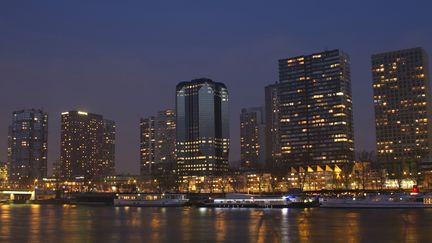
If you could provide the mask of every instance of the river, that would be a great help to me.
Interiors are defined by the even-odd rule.
[[[0,242],[158,242],[345,242],[432,242],[432,209],[325,209],[321,208],[303,209],[237,209],[193,208],[148,208],[114,207],[69,206],[53,205],[0,205]]]

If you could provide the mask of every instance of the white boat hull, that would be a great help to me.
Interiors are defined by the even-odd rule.
[[[130,200],[114,199],[114,206],[126,206],[147,207],[180,207],[185,205],[188,201],[189,200],[172,200],[168,199],[156,200]]]
[[[350,200],[348,201],[321,201],[320,207],[325,208],[432,208],[432,204],[425,204],[422,202],[378,202],[364,201],[366,202],[358,201],[354,201]]]

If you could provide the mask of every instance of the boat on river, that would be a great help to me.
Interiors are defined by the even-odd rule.
[[[298,208],[315,207],[319,206],[319,202],[317,198],[311,197],[298,196],[290,195],[278,196],[280,197],[262,196],[249,194],[245,194],[231,193],[233,194],[228,194],[223,198],[215,198],[210,200],[210,202],[204,204],[205,207],[233,208]]]
[[[342,197],[324,198],[320,198],[320,207],[327,208],[432,208],[432,194],[407,194],[403,193],[395,194],[378,194],[362,196],[360,197]]]
[[[126,206],[147,207],[178,207],[185,206],[189,201],[185,194],[141,194],[118,194],[114,200],[114,206]]]

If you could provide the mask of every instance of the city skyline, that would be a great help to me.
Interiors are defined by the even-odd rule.
[[[264,105],[263,87],[277,80],[277,59],[317,52],[327,49],[340,48],[350,55],[352,63],[352,74],[356,150],[375,150],[375,141],[372,90],[372,79],[370,71],[371,54],[420,46],[431,54],[431,34],[427,27],[426,8],[408,6],[383,15],[391,18],[373,16],[371,20],[364,20],[357,14],[353,14],[353,19],[341,24],[341,29],[349,24],[353,28],[343,35],[331,31],[332,36],[320,31],[313,21],[304,23],[297,27],[286,24],[279,24],[268,30],[264,30],[277,20],[286,17],[282,11],[286,5],[279,6],[282,10],[273,9],[262,14],[271,21],[260,24],[252,19],[254,13],[259,13],[257,4],[252,4],[250,14],[241,13],[245,21],[238,21],[227,31],[243,30],[234,37],[227,37],[220,43],[213,41],[207,43],[196,41],[187,46],[188,38],[177,40],[180,46],[173,47],[174,56],[189,54],[190,58],[172,58],[163,49],[174,43],[168,40],[160,45],[152,40],[139,44],[135,41],[131,41],[132,50],[123,46],[129,42],[129,38],[120,38],[119,43],[102,41],[111,31],[101,30],[102,38],[94,35],[84,38],[75,39],[78,34],[87,33],[83,21],[61,24],[47,17],[35,21],[32,26],[36,27],[28,49],[13,43],[26,44],[26,35],[16,29],[29,22],[29,18],[18,19],[25,14],[32,16],[39,15],[24,8],[17,9],[20,4],[16,3],[1,9],[10,11],[2,15],[6,20],[0,26],[6,31],[8,38],[1,38],[0,43],[7,47],[1,60],[2,82],[8,85],[8,89],[1,89],[0,132],[0,160],[6,161],[7,127],[11,113],[22,108],[43,108],[49,115],[49,168],[59,156],[60,113],[65,110],[80,109],[105,115],[117,121],[119,138],[117,164],[117,171],[134,173],[139,170],[139,118],[151,115],[160,110],[174,107],[174,87],[177,82],[195,77],[206,76],[225,83],[230,91],[232,109],[230,115],[232,160],[239,160],[239,140],[238,115],[243,107]],[[109,20],[116,6],[107,4],[98,16],[102,20]],[[115,31],[133,22],[133,18],[139,18],[138,13],[129,9],[131,16],[114,26]],[[216,34],[223,32],[222,27],[230,27],[224,22],[209,21]],[[414,18],[400,20],[392,15],[406,12],[417,12]],[[25,97],[14,99],[13,91],[26,86]],[[378,3],[375,8],[369,9],[367,5],[351,6],[363,10],[378,11],[382,3]],[[257,27],[258,35],[247,29],[249,19]],[[90,6],[81,11],[81,16],[89,16],[94,12]],[[380,28],[387,24],[397,27],[380,34]],[[128,37],[137,37],[142,40],[142,35],[125,32],[119,32]],[[322,24],[329,27],[336,18],[330,17]],[[227,18],[233,20],[236,11],[228,11]],[[105,91],[103,95],[92,96],[101,89]],[[176,34],[172,27],[165,33]],[[312,36],[317,34],[323,37],[312,40]],[[101,22],[92,24],[101,27],[106,26]],[[102,47],[93,48],[98,42],[103,43]],[[161,38],[168,34],[160,33],[156,37]],[[214,55],[211,61],[204,54]],[[188,28],[185,32],[193,32],[195,28]],[[66,25],[72,29],[59,30]],[[132,52],[133,48],[145,51]],[[173,63],[183,63],[176,68]],[[59,4],[53,7],[59,8],[65,5]],[[234,4],[233,10],[241,8]],[[78,7],[72,5],[70,12]],[[213,50],[222,50],[219,55]],[[384,21],[375,26],[377,20]],[[53,22],[44,27],[46,21]],[[348,35],[358,33],[355,38]],[[194,10],[204,8],[198,5]],[[170,20],[180,16],[175,14]],[[303,33],[306,28],[311,33]],[[57,30],[63,38],[58,38]],[[241,47],[249,39],[248,45]],[[159,51],[148,50],[155,47]],[[217,8],[213,14],[222,10]],[[297,7],[309,7],[305,4]],[[195,24],[198,28],[203,25]]]

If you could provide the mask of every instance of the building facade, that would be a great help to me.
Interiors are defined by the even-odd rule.
[[[8,163],[6,162],[4,162],[0,161],[0,183],[5,182],[8,180],[9,176],[8,171],[9,171],[8,167]]]
[[[111,120],[104,119],[103,122],[103,141],[101,158],[102,160],[100,164],[101,164],[101,172],[104,176],[113,175],[115,174],[115,157],[116,129],[116,125],[115,121]]]
[[[56,179],[59,179],[59,181],[62,177],[62,168],[60,159],[58,159],[53,163],[52,168],[52,177]]]
[[[61,113],[61,156],[62,178],[68,180],[100,180],[105,176],[111,174],[114,167],[115,149],[115,123],[112,121],[104,120],[102,115],[94,114],[81,111],[70,111]]]
[[[427,54],[422,48],[408,49],[372,55],[372,71],[374,98],[376,133],[377,159],[378,163],[384,163],[391,174],[395,175],[399,172],[411,173],[415,173],[418,165],[426,160],[430,160],[431,152],[431,100]]]
[[[148,118],[142,118],[140,121],[140,174],[142,177],[146,177],[150,176],[154,173],[155,169],[155,141],[155,117],[150,117]]]
[[[310,166],[314,165],[321,166],[325,165],[349,163],[354,161],[354,147],[350,66],[348,55],[339,50],[332,50],[318,53],[279,60],[279,75],[280,83],[278,87],[279,109],[279,130],[281,154],[281,163],[286,166]]]
[[[166,109],[168,110],[159,111],[156,117],[155,122],[155,142],[156,147],[155,152],[155,161],[161,164],[162,169],[172,170],[175,164],[176,160],[175,148],[176,140],[176,118],[175,111],[171,109]]]
[[[271,169],[272,168],[278,168],[279,159],[281,155],[280,145],[279,126],[279,106],[278,87],[278,83],[274,83],[276,84],[269,85],[265,87],[265,153],[266,167]]]
[[[13,112],[12,117],[12,124],[9,128],[8,142],[9,178],[12,181],[24,184],[31,184],[36,179],[41,179],[47,176],[48,128],[48,115],[44,111],[35,109],[26,109]]]
[[[252,108],[246,108],[242,109],[240,116],[240,144],[241,166],[244,169],[260,169],[265,168],[265,132],[264,107],[254,107]]]
[[[161,175],[168,171],[174,170],[175,158],[176,118],[174,110],[168,109],[167,110],[159,111],[155,117],[154,116],[140,120],[140,129],[141,133],[140,140],[140,162],[141,176],[144,177]]]
[[[176,121],[177,129],[176,138],[177,166],[178,172],[180,176],[213,175],[223,173],[228,170],[229,140],[229,120],[228,91],[226,87],[223,83],[218,83],[206,78],[202,78],[186,82],[179,83],[176,88],[176,111],[177,117]]]

